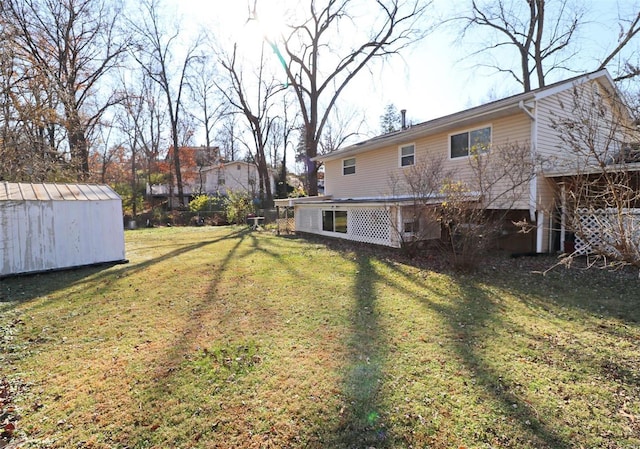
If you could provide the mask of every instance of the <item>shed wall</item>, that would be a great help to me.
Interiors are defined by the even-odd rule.
[[[0,236],[0,276],[32,272],[53,270],[100,263],[123,261],[125,257],[121,202],[119,199],[104,201],[0,201],[0,226],[2,230]]]

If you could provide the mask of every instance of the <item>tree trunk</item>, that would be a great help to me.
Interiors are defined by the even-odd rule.
[[[90,175],[89,164],[89,156],[88,143],[85,135],[85,131],[80,123],[79,119],[74,117],[75,113],[71,112],[72,117],[67,119],[67,128],[70,154],[71,156],[71,163],[77,174],[77,181],[87,181]]]
[[[307,126],[305,132],[305,151],[306,153],[305,168],[307,176],[307,187],[309,196],[318,196],[318,175],[317,177],[318,166],[316,162],[311,160],[313,158],[317,156],[318,141],[315,137],[314,130],[315,126]]]

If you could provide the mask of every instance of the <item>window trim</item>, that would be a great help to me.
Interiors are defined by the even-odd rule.
[[[481,131],[479,130],[489,129],[490,134],[489,139],[488,149],[479,153],[480,154],[484,154],[488,152],[492,145],[493,141],[493,127],[491,123],[483,125],[457,131],[448,135],[448,156],[449,160],[459,160],[471,157],[470,156],[469,148],[467,148],[467,154],[460,156],[452,156],[452,148],[451,141],[453,136],[459,136],[457,135],[467,134],[467,145],[469,145],[470,134],[475,131]]]
[[[398,164],[399,168],[404,168],[411,167],[416,165],[416,146],[414,142],[403,144],[398,146]],[[409,155],[403,155],[402,150],[409,147],[413,147],[413,152]],[[412,157],[412,163],[403,165],[403,159],[408,157]]]
[[[342,159],[342,175],[345,176],[352,175],[356,174],[356,158],[354,157],[350,157],[352,158],[348,158]],[[345,169],[353,169],[353,171],[348,173],[345,173]],[[347,165],[345,163],[349,161],[353,161],[353,164]]]
[[[420,220],[415,217],[405,218],[403,221],[403,234],[406,236],[417,236],[420,231]],[[410,228],[409,230],[406,228]]]
[[[348,217],[349,215],[347,210],[326,209],[322,209],[321,212],[322,232],[328,232],[346,234],[348,233]],[[336,215],[338,212],[341,216],[344,215],[344,227],[340,226],[340,227],[336,226],[338,221]],[[332,229],[325,229],[325,224],[329,224],[327,223],[330,221],[331,225]],[[324,218],[330,214],[330,219],[329,221]]]

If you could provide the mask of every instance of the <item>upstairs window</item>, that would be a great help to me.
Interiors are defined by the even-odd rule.
[[[470,155],[487,152],[491,144],[491,127],[486,127],[472,130],[450,136],[450,158],[455,158],[466,157]]]
[[[343,162],[343,175],[348,175],[355,174],[356,172],[356,162],[355,158],[348,158],[350,159],[345,159],[341,162]]]
[[[400,147],[399,150],[400,163],[400,167],[404,167],[411,166],[415,165],[415,144],[409,144]]]

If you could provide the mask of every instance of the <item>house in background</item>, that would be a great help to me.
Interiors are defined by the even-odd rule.
[[[184,204],[186,204],[196,196],[202,194],[226,196],[229,191],[240,192],[245,192],[255,198],[259,193],[259,179],[257,167],[253,163],[242,161],[234,161],[226,162],[220,159],[218,147],[203,147],[181,147],[180,151],[181,165],[181,172],[183,184]],[[147,196],[168,201],[170,207],[179,204],[177,184],[174,177],[173,183],[147,185],[146,190]],[[275,179],[274,172],[270,170],[270,180],[272,192],[275,192]],[[167,159],[171,159],[173,152],[170,148]]]
[[[203,169],[205,193],[225,196],[229,191],[238,192],[246,192],[255,198],[259,193],[259,176],[257,166],[253,163],[242,161],[230,161],[212,165]],[[275,175],[274,171],[270,169],[270,174],[269,178],[272,192],[275,192]]]
[[[523,157],[542,162],[523,185],[514,186],[505,181],[494,185],[493,198],[509,190],[518,192],[517,197],[507,205],[492,204],[486,208],[509,208],[508,221],[528,220],[536,229],[528,234],[512,232],[508,237],[507,249],[517,252],[551,252],[562,248],[565,230],[558,217],[567,213],[559,199],[563,176],[577,173],[582,162],[565,146],[557,127],[558,123],[581,120],[575,107],[575,98],[581,98],[583,108],[602,109],[596,115],[608,123],[618,121],[631,125],[632,118],[627,109],[619,106],[621,100],[607,70],[601,70],[419,124],[377,137],[316,158],[325,166],[325,195],[281,201],[278,206],[293,206],[295,210],[295,225],[296,231],[394,247],[400,247],[404,233],[411,233],[412,209],[416,203],[406,186],[391,180],[402,180],[405,173],[426,161],[441,159],[444,169],[453,174],[453,179],[473,186],[472,149],[477,146],[490,153],[499,149],[506,152],[511,147],[528,148]],[[421,224],[430,230],[429,238],[441,238],[440,224],[434,222]],[[623,142],[635,138],[619,134],[614,140],[621,149]],[[446,200],[445,196],[433,195],[431,200],[434,207]],[[597,96],[602,103],[598,106],[591,100]],[[602,150],[612,152],[608,143]],[[640,171],[640,163],[630,167]],[[485,201],[480,196],[473,201]]]
[[[184,202],[187,203],[195,196],[202,193],[206,193],[205,184],[206,184],[205,173],[205,169],[214,164],[219,160],[219,147],[186,147],[180,147],[180,169],[183,186]],[[173,159],[174,147],[170,147],[166,159],[166,165],[168,172],[164,173],[173,180],[173,182],[158,184],[147,184],[146,189],[146,193],[147,197],[161,200],[168,201],[170,207],[179,204],[177,184],[174,175]]]

